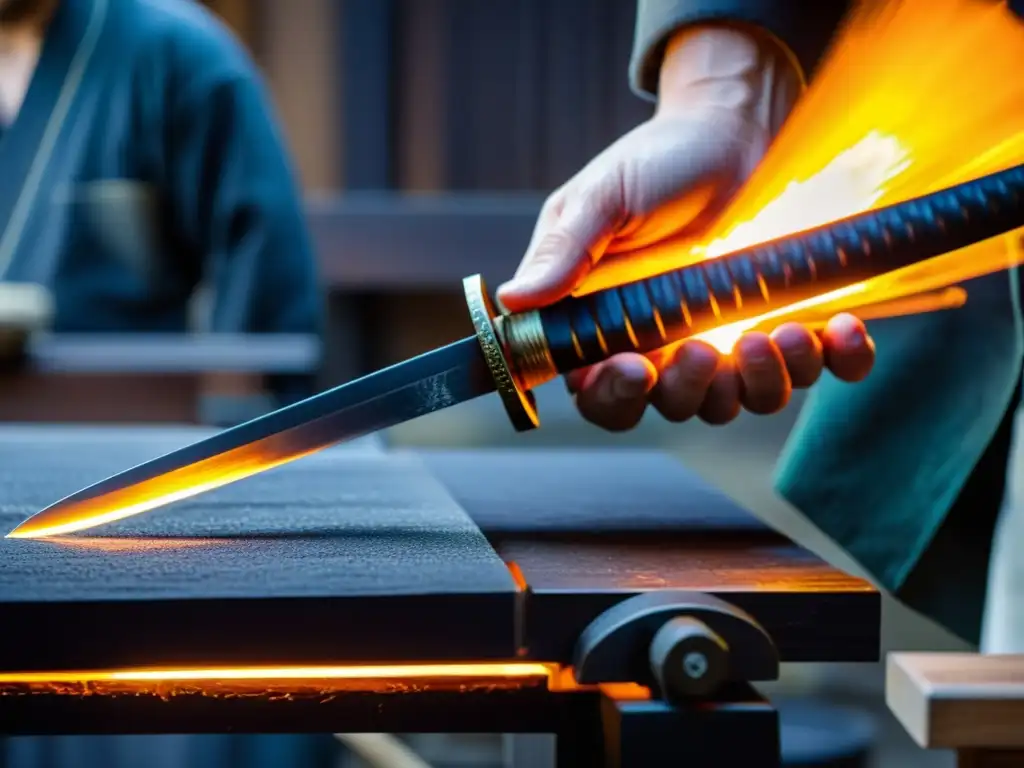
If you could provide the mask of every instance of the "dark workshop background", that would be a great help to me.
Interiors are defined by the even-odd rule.
[[[324,380],[334,383],[469,333],[459,288],[463,276],[480,270],[494,285],[511,274],[522,253],[544,194],[569,177],[601,148],[649,114],[650,106],[630,94],[625,80],[636,0],[210,0],[209,4],[239,32],[267,76],[309,198],[309,212],[331,305]],[[800,404],[773,418],[743,418],[726,428],[667,425],[652,417],[629,436],[609,436],[581,423],[557,382],[539,393],[543,430],[515,438],[517,446],[535,442],[588,445],[629,442],[668,449],[760,516],[840,566],[857,569],[770,492],[770,470]],[[885,735],[878,765],[907,767],[953,764],[943,755],[923,756],[904,738],[883,712],[881,668],[790,669],[780,689],[811,691],[873,710],[881,718]],[[394,430],[391,439],[401,443],[485,446],[508,442],[513,434],[496,402],[487,399]],[[885,649],[958,648],[953,640],[890,602],[885,606]]]

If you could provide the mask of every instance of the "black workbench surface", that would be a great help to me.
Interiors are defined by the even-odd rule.
[[[579,633],[600,611],[639,591],[670,589],[715,593],[751,613],[773,637],[783,661],[864,661],[878,658],[880,597],[866,582],[846,575],[769,529],[666,455],[643,451],[388,451],[369,439],[337,448],[171,507],[60,540],[0,539],[0,672],[98,669],[131,666],[378,663],[504,659],[567,663]],[[9,530],[30,513],[76,489],[206,434],[201,429],[10,427],[0,429],[0,527]],[[514,563],[525,585],[517,584],[507,563]]]

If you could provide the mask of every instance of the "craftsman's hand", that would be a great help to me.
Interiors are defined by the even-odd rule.
[[[661,71],[658,106],[655,116],[618,140],[551,196],[545,204],[527,252],[513,280],[498,289],[499,300],[512,313],[548,305],[570,294],[603,254],[635,252],[670,240],[698,234],[759,162],[801,90],[798,73],[775,44],[723,26],[686,30],[670,42]],[[711,424],[729,423],[744,407],[755,413],[774,413],[787,404],[793,387],[810,387],[826,366],[841,379],[853,382],[866,376],[874,362],[874,347],[859,319],[841,314],[818,336],[797,323],[784,325],[771,334],[751,333],[740,339],[730,356],[696,339],[649,356],[624,354],[566,377],[583,417],[610,430],[635,427],[649,402],[673,422],[697,416]]]

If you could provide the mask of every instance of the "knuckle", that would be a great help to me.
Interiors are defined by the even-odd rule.
[[[821,375],[823,368],[823,361],[820,355],[815,358],[809,359],[805,361],[793,362],[788,363],[787,366],[793,387],[804,388],[808,388],[817,382]]]
[[[683,354],[672,366],[673,372],[680,383],[681,387],[706,389],[716,372],[718,363],[716,359],[710,356],[698,354]]]
[[[712,425],[723,425],[732,421],[740,414],[741,406],[738,398],[733,391],[710,392],[697,413],[703,422]]]
[[[544,266],[564,260],[573,250],[574,245],[573,240],[569,233],[558,227],[544,234],[540,239],[530,258],[531,266]]]
[[[594,403],[584,404],[578,404],[578,409],[584,420],[600,428],[610,432],[621,432],[629,430],[636,426],[642,417],[645,407],[645,402],[641,401],[624,403],[614,407]]]
[[[652,404],[665,420],[674,423],[680,423],[690,420],[696,415],[700,402],[697,398],[684,399],[667,397],[653,397]]]
[[[730,408],[719,409],[713,408],[703,409],[700,413],[701,420],[707,424],[714,426],[719,426],[727,424],[733,421],[739,415],[739,408]]]
[[[565,199],[567,194],[565,185],[557,189],[546,198],[542,206],[541,211],[541,215],[555,215],[559,213],[564,204]]]
[[[744,397],[743,405],[749,412],[759,415],[770,415],[776,413],[785,407],[789,399],[789,393],[780,387],[776,389],[767,389],[749,393]]]

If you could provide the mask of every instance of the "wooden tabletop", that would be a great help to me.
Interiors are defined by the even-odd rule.
[[[924,748],[983,749],[1024,749],[1024,655],[982,655],[966,653],[898,653],[888,656],[886,694],[888,706],[917,743]],[[1017,754],[1014,765],[1024,765],[1024,752]]]

